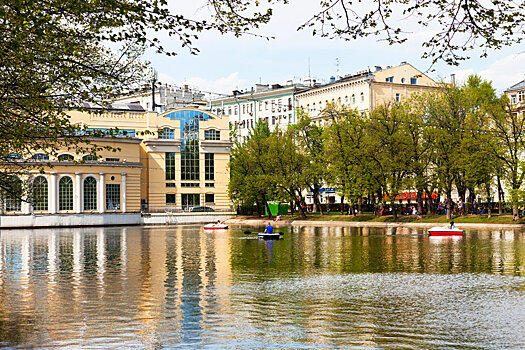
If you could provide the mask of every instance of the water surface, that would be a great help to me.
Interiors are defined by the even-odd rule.
[[[520,230],[469,230],[464,237],[427,237],[422,230],[373,228],[299,227],[284,229],[283,240],[264,241],[242,232],[247,228],[205,233],[200,226],[169,227],[152,227],[27,230],[3,230],[0,234],[0,346],[14,348],[128,348],[151,349],[165,348],[254,349],[516,349],[525,348],[525,236]]]

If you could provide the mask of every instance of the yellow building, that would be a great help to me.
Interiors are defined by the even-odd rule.
[[[323,109],[331,102],[354,109],[362,113],[370,112],[376,107],[384,104],[398,102],[409,97],[414,93],[438,89],[440,85],[410,64],[404,62],[399,66],[383,68],[378,66],[372,71],[368,69],[342,78],[329,84],[323,85],[295,94],[296,104],[299,108],[308,113],[314,123],[324,119]]]
[[[46,163],[43,174],[35,170],[29,170],[24,180],[32,184],[33,204],[8,197],[4,202],[4,209],[7,213],[30,214],[132,213],[145,212],[169,212],[186,211],[201,212],[226,210],[232,207],[227,194],[229,176],[228,164],[230,148],[228,118],[191,108],[180,109],[160,114],[127,108],[127,109],[92,110],[88,112],[73,111],[69,113],[72,123],[82,125],[88,129],[104,132],[118,127],[118,137],[91,138],[92,142],[100,146],[109,146],[117,151],[101,150],[96,158],[91,155],[76,154],[65,146],[56,157],[51,157],[41,150],[28,155],[13,155],[21,162]]]

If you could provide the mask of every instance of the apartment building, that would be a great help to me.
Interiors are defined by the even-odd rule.
[[[308,113],[314,122],[321,122],[323,118],[322,110],[331,102],[353,108],[362,113],[368,112],[380,105],[391,102],[398,102],[408,97],[413,93],[437,89],[441,85],[408,63],[403,62],[399,66],[383,68],[377,65],[374,70],[367,69],[343,77],[328,84],[312,88],[295,94],[297,107]]]
[[[247,91],[234,91],[234,96],[212,100],[210,108],[212,112],[219,116],[228,116],[231,127],[240,141],[248,136],[250,130],[260,120],[267,122],[272,131],[278,127],[285,128],[290,124],[297,123],[296,106],[294,97],[296,93],[308,89],[307,85],[299,84],[290,84],[283,86],[278,84],[268,85],[256,84],[255,87]]]

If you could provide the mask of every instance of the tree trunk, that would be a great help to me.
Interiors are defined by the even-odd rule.
[[[446,206],[447,212],[446,216],[447,220],[450,220],[452,218],[452,214],[451,209],[452,209],[451,202],[451,192],[449,189],[446,194]]]
[[[321,202],[320,204],[319,193],[318,193],[312,197],[314,197],[314,204],[318,209],[313,211],[319,211],[322,216],[324,215],[323,208]]]
[[[358,214],[361,215],[362,215],[363,211],[362,213],[362,197],[360,197],[360,199],[358,203]]]
[[[424,193],[422,189],[418,189],[417,192],[417,204],[418,218],[421,218],[423,213],[423,193]],[[427,211],[428,213],[428,208]]]
[[[498,191],[498,205],[499,215],[502,215],[502,201],[504,200],[503,193],[503,192],[499,175],[497,175]]]
[[[272,214],[268,203],[266,199],[265,198],[264,202],[266,209],[268,213],[268,218],[271,219],[272,219]]]
[[[293,216],[295,212],[293,202],[290,202],[289,206],[290,206],[291,217],[292,216]]]
[[[393,202],[391,203],[392,207],[392,213],[394,220],[397,219],[398,215],[397,217],[397,210],[395,202]]]
[[[340,214],[343,215],[344,215],[344,195],[341,196],[340,210]]]

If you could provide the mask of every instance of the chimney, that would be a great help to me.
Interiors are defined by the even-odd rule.
[[[450,76],[451,78],[451,82],[452,86],[455,86],[456,84],[455,79],[455,75],[453,72]]]
[[[336,78],[333,76],[331,76],[330,79],[330,83],[335,83],[336,82]]]

